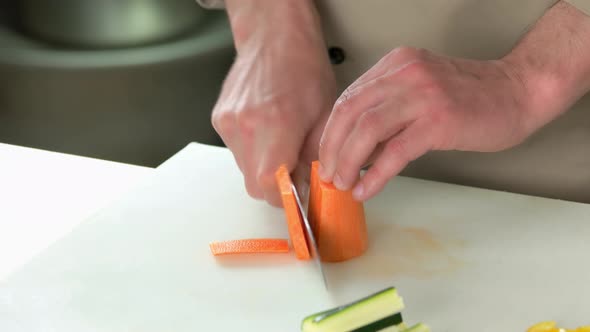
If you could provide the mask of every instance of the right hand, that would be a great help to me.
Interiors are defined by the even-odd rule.
[[[309,167],[311,161],[318,158],[319,140],[336,97],[336,84],[321,34],[309,31],[303,26],[288,34],[279,34],[273,30],[268,36],[264,35],[265,31],[254,33],[248,40],[238,45],[238,55],[223,85],[221,93],[212,113],[212,124],[234,156],[236,162],[244,177],[245,186],[249,195],[257,199],[263,199],[275,206],[281,206],[281,201],[274,175],[279,165],[285,163],[292,173],[300,165]]]

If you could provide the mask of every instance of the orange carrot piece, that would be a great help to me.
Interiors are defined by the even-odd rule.
[[[209,244],[212,254],[216,256],[236,254],[259,253],[285,253],[289,252],[288,240],[284,239],[278,239],[262,238],[260,239],[246,239],[212,242]]]
[[[331,184],[323,182],[319,179],[317,174],[318,168],[312,166],[312,173],[309,179],[317,178],[316,190],[312,189],[313,179],[310,184],[310,208],[309,214],[312,218],[317,229],[315,234],[321,259],[327,262],[342,262],[360,256],[365,252],[368,246],[368,237],[363,203],[355,200],[352,195],[352,190],[344,191],[339,190]]]
[[[310,184],[310,189],[308,207],[308,219],[311,225],[312,230],[316,238],[318,236],[320,228],[320,217],[319,213],[320,211],[319,207],[321,206],[320,184],[319,183],[320,181],[318,173],[319,165],[319,161],[313,161],[311,165]],[[311,200],[311,197],[316,198]]]
[[[281,165],[275,173],[275,177],[278,185],[286,217],[288,229],[291,241],[297,258],[301,260],[309,260],[311,257],[304,231],[303,218],[299,211],[296,199],[292,190],[292,181],[288,169],[285,165]]]

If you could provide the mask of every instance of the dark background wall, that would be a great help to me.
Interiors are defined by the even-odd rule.
[[[28,33],[21,25],[17,7],[6,0],[2,3],[0,22],[0,142],[147,166],[157,166],[192,141],[218,145],[223,145],[210,124],[210,113],[234,56],[231,34],[224,12],[203,10],[194,3],[194,10],[202,10],[203,16],[193,28],[179,36],[147,45],[111,48],[80,48],[45,40]]]

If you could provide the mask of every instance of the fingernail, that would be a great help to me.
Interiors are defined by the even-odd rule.
[[[353,194],[353,198],[357,200],[357,201],[361,201],[364,193],[364,188],[363,184],[358,184],[354,189],[352,193]]]
[[[318,174],[321,180],[325,182],[330,182],[329,175],[326,169],[320,162],[318,170]]]
[[[345,186],[342,179],[339,174],[337,174],[334,176],[334,180],[333,183],[336,188],[340,190],[346,190]]]

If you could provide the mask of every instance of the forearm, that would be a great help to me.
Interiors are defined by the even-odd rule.
[[[518,78],[523,82],[527,92],[527,111],[530,112],[531,126],[533,130],[547,123],[564,112],[586,93],[590,90],[590,17],[565,2],[561,1],[551,8],[547,12],[519,42],[516,46],[503,60],[512,65]]]
[[[301,42],[323,47],[323,40],[320,21],[313,0],[226,0],[226,6],[234,38],[235,45],[239,52],[244,47],[253,43],[258,44],[270,41],[275,41],[279,43],[284,43],[284,47],[288,48],[292,44],[301,46]]]

